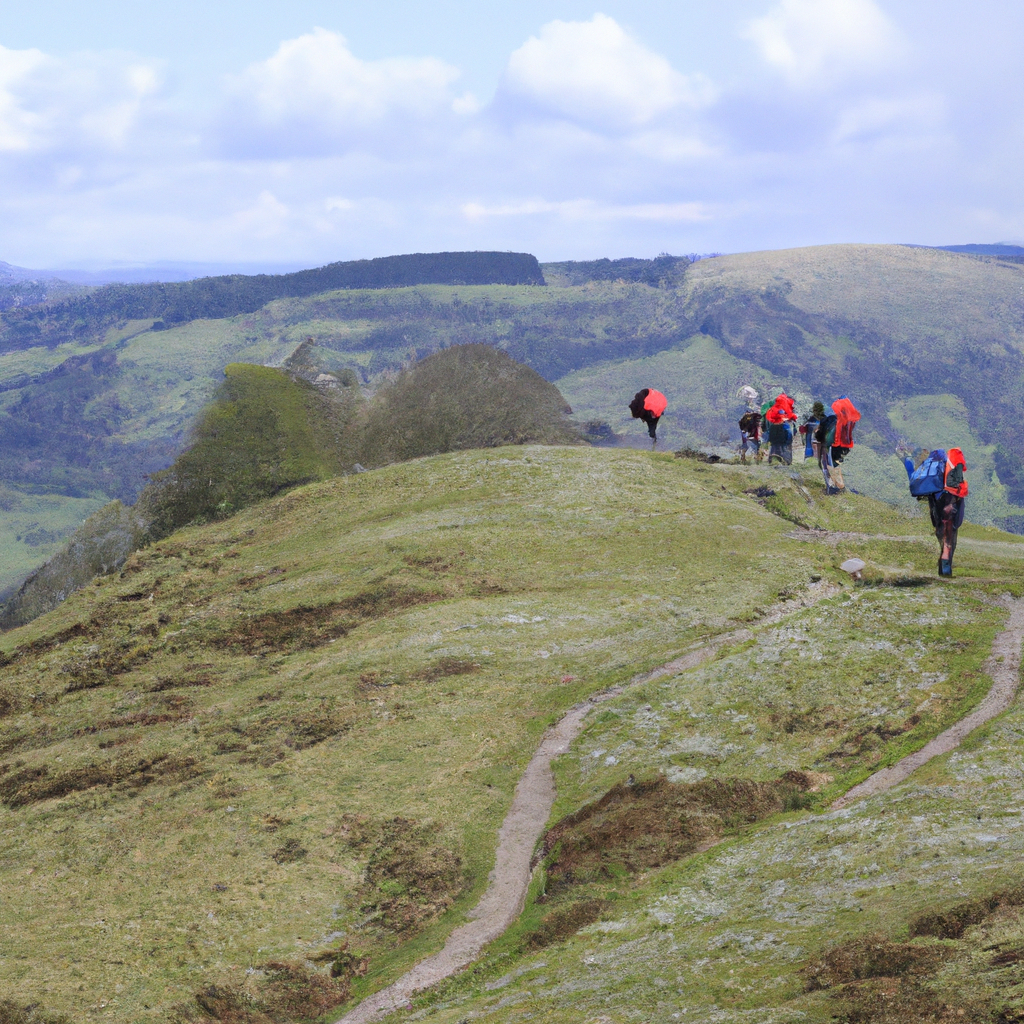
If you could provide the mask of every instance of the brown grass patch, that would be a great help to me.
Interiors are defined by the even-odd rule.
[[[290,751],[301,751],[349,731],[355,722],[355,716],[347,709],[336,709],[324,702],[312,709],[289,713],[280,707],[276,708],[276,713],[234,723],[227,727],[215,746],[218,754],[237,752],[243,753],[242,761],[252,761],[262,764],[269,764],[281,760]]]
[[[12,809],[49,799],[101,786],[116,787],[125,791],[138,790],[156,782],[180,781],[200,774],[200,763],[194,758],[160,754],[151,758],[133,759],[129,758],[54,772],[47,765],[17,770],[0,777],[0,802]]]
[[[310,971],[305,965],[283,962],[268,962],[242,983],[212,984],[197,994],[192,1004],[178,1008],[172,1019],[173,1024],[216,1021],[222,1024],[284,1024],[316,1018],[341,1005],[348,1000],[351,990],[350,978],[344,974],[332,977],[324,973]]]
[[[271,858],[279,865],[294,863],[304,859],[308,854],[308,850],[302,847],[300,841],[293,838],[285,841],[281,846],[271,854]]]
[[[920,723],[922,717],[915,713],[900,723],[882,722],[849,734],[843,738],[839,747],[825,755],[823,759],[843,765],[859,758],[870,751],[878,749],[885,743],[908,732]]]
[[[22,1006],[6,999],[0,1001],[0,1024],[73,1024],[72,1019],[64,1014],[53,1014],[49,1013],[37,1005]]]
[[[807,965],[802,972],[806,991],[828,990],[839,1008],[833,1019],[849,1024],[917,1024],[927,1022],[978,1024],[996,1024],[997,1018],[989,1001],[977,999],[964,993],[935,991],[929,984],[943,964],[958,953],[955,948],[934,945],[924,946],[906,942],[894,942],[882,935],[874,934],[841,943]]]
[[[948,955],[949,951],[937,946],[924,946],[890,941],[883,935],[875,934],[847,941],[834,947],[823,956],[812,962],[801,972],[807,991],[827,989],[857,981],[883,977],[891,978],[932,973]]]
[[[411,820],[395,817],[380,824],[365,870],[361,892],[361,909],[372,916],[372,923],[385,931],[408,936],[446,911],[465,888],[466,882],[460,857],[453,851],[436,843],[431,829]]]
[[[172,694],[160,698],[145,708],[132,712],[103,720],[95,724],[83,727],[75,732],[76,736],[91,734],[110,729],[148,726],[171,723],[189,720],[193,717],[194,703],[191,699],[183,695]]]
[[[998,891],[988,896],[958,904],[943,912],[925,912],[910,919],[909,936],[932,936],[942,939],[960,939],[968,928],[983,922],[1003,908],[1015,908],[1024,906],[1024,886],[1018,886],[1010,889]]]
[[[721,837],[726,830],[763,819],[786,808],[805,787],[804,778],[784,779],[767,784],[740,779],[709,779],[691,784],[673,784],[661,776],[631,785],[620,782],[597,801],[564,818],[544,836],[543,853],[549,857],[547,892],[554,894],[578,884],[632,874],[676,860]]]
[[[350,630],[361,624],[416,605],[444,600],[446,595],[386,586],[366,591],[347,599],[316,606],[301,606],[285,611],[265,613],[237,620],[229,625],[223,624],[208,640],[213,646],[243,652],[250,655],[280,651],[314,648],[346,635]]]
[[[136,666],[148,660],[152,655],[152,649],[148,644],[129,639],[95,645],[84,652],[77,653],[60,667],[59,672],[70,677],[70,681],[65,687],[65,694],[104,686],[110,679],[133,670]]]
[[[554,910],[544,916],[537,927],[525,937],[525,946],[530,949],[538,949],[569,938],[582,928],[600,919],[607,905],[603,899],[584,899]]]
[[[158,677],[157,682],[149,688],[149,692],[156,693],[176,688],[207,687],[213,684],[213,677],[206,671],[215,667],[211,663],[185,665],[182,674],[174,676]]]
[[[20,703],[17,697],[9,688],[0,686],[0,718],[6,717],[18,710]]]
[[[417,671],[410,674],[409,678],[418,681],[434,682],[442,678],[474,673],[481,669],[479,664],[470,660],[445,657],[440,659],[433,665]]]
[[[886,977],[850,985],[836,991],[833,997],[840,1004],[832,1019],[845,1024],[999,1024],[1017,1019],[1013,1016],[997,1015],[990,1003],[962,993],[942,995],[929,988],[925,979],[913,977]]]

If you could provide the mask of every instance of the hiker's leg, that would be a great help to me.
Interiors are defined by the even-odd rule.
[[[953,551],[955,532],[951,519],[945,519],[942,526],[942,549],[941,556],[943,560],[951,561]]]
[[[841,465],[841,459],[836,459],[834,454],[831,459],[831,476],[833,481],[833,485],[839,490],[843,490],[845,487]]]

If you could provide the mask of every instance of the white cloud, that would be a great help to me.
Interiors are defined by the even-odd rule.
[[[921,94],[907,97],[870,97],[851,106],[841,113],[832,136],[832,141],[839,144],[866,143],[882,139],[898,141],[905,144],[933,138],[944,128],[944,105],[941,97],[934,94]]]
[[[874,69],[891,63],[903,49],[902,39],[897,29],[873,0],[782,0],[768,14],[749,23],[745,35],[754,42],[766,62],[778,70],[794,85],[805,85],[841,77],[853,71]]]
[[[227,81],[231,100],[221,126],[229,149],[269,155],[312,155],[339,151],[354,141],[394,132],[396,123],[403,125],[430,120],[452,110],[453,103],[463,109],[466,100],[455,100],[451,89],[459,70],[435,58],[392,58],[364,61],[352,54],[344,36],[318,27],[311,33],[281,43],[276,53]]]
[[[628,35],[614,19],[597,13],[589,22],[553,21],[543,26],[538,36],[532,37],[511,55],[498,93],[503,98],[517,99],[550,114],[601,127],[617,129],[639,127],[678,108],[696,107],[708,102],[714,93],[709,83],[699,76],[687,77],[674,70],[668,61]]]
[[[469,221],[480,221],[488,218],[554,215],[564,220],[577,222],[631,220],[661,222],[697,222],[709,220],[710,215],[705,205],[698,202],[676,202],[629,204],[610,204],[587,199],[556,201],[530,200],[488,205],[476,202],[465,203],[461,208],[463,214]]]
[[[161,86],[157,66],[120,53],[81,54],[69,59],[58,59],[34,49],[14,50],[0,46],[0,152],[17,153],[96,146],[123,147]]]
[[[263,189],[253,205],[234,214],[231,222],[243,234],[262,239],[270,238],[280,234],[286,229],[290,216],[289,208],[267,189]]]

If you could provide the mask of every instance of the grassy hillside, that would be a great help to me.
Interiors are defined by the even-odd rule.
[[[737,440],[735,384],[786,385],[807,401],[850,392],[866,414],[859,430],[862,469],[853,486],[886,500],[905,500],[905,487],[892,452],[898,439],[930,447],[949,437],[976,454],[969,463],[972,497],[969,515],[980,521],[1024,530],[1024,461],[1012,441],[1024,395],[1022,266],[985,257],[897,246],[829,246],[701,260],[601,261],[547,265],[550,286],[460,285],[338,291],[277,299],[247,314],[179,323],[149,318],[106,321],[61,350],[41,345],[0,353],[0,483],[19,492],[134,501],[147,474],[169,466],[182,447],[187,426],[218,385],[224,366],[237,361],[281,365],[304,339],[314,339],[306,354],[325,372],[354,371],[369,392],[408,362],[458,342],[496,345],[558,385],[582,418],[614,423],[619,443],[645,442],[642,427],[622,419],[626,403],[639,386],[661,386],[671,401],[662,434],[667,445]],[[30,564],[34,552],[15,541],[0,548],[4,564]]]
[[[59,293],[48,303],[41,296],[33,303],[13,305],[0,318],[0,351],[62,344],[97,336],[120,322],[151,318],[157,328],[198,319],[222,318],[257,310],[270,301],[289,296],[309,296],[335,289],[393,288],[421,284],[545,284],[536,257],[522,253],[477,251],[403,255],[336,263],[318,268],[280,275],[231,275],[168,283],[113,284],[66,297]]]
[[[675,657],[696,640],[748,622],[820,578],[839,586],[838,596],[762,630],[701,669],[629,691],[604,707],[559,766],[559,817],[626,779],[664,772],[667,785],[726,783],[717,818],[700,809],[709,791],[667,790],[703,815],[702,836],[725,830],[727,844],[693,860],[677,841],[668,860],[638,860],[608,844],[615,870],[586,871],[539,903],[536,889],[521,925],[482,966],[418,1009],[439,1021],[477,1013],[565,1020],[566,991],[577,1014],[658,1015],[799,1003],[800,964],[838,936],[894,927],[911,911],[986,892],[1014,839],[1009,817],[965,827],[960,818],[967,796],[989,815],[1008,814],[1015,788],[1001,771],[971,767],[995,744],[1019,742],[1009,725],[957,761],[965,792],[932,787],[929,842],[948,842],[932,891],[910,884],[917,861],[899,858],[900,838],[923,848],[917,805],[819,818],[802,810],[925,740],[977,701],[987,684],[979,669],[1004,614],[993,595],[1024,592],[1024,546],[994,531],[965,530],[952,583],[933,582],[934,543],[924,522],[855,495],[825,502],[817,482],[776,470],[708,467],[669,456],[623,450],[525,447],[449,454],[310,485],[216,523],[176,533],[26,627],[4,634],[0,782],[0,949],[0,998],[118,1022],[192,1020],[306,1019],[383,984],[460,922],[487,880],[499,823],[544,726],[581,697]],[[738,779],[765,787],[758,808],[773,815],[774,783],[788,771],[804,772],[783,818],[736,830]],[[798,540],[790,536],[797,522],[897,539]],[[834,567],[854,552],[870,563],[860,587]]]

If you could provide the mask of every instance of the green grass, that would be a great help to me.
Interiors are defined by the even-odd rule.
[[[0,485],[0,565],[0,594],[18,585],[30,571],[58,552],[83,521],[106,503],[103,497],[73,498],[57,494],[30,494]]]
[[[170,754],[165,779],[84,790],[0,811],[8,885],[21,878],[3,918],[23,936],[24,960],[4,962],[3,991],[67,1011],[108,1000],[119,1020],[157,1019],[208,981],[274,958],[293,958],[322,947],[333,931],[347,931],[371,953],[372,975],[392,973],[389,936],[356,930],[362,858],[339,839],[346,813],[378,822],[397,815],[440,824],[438,838],[462,857],[469,877],[465,896],[421,943],[451,927],[487,878],[497,828],[544,725],[581,696],[664,660],[699,633],[728,623],[736,595],[753,604],[807,576],[805,552],[734,582],[757,548],[720,531],[722,523],[757,523],[761,536],[779,536],[786,525],[747,500],[705,486],[672,457],[528,447],[440,457],[307,487],[207,528],[183,532],[135,556],[122,573],[75,595],[55,612],[2,637],[4,651],[35,645],[3,670],[12,710],[3,720],[6,778],[46,766],[50,779]],[[281,648],[246,647],[248,617],[336,602],[383,593],[380,614],[351,612],[345,636],[285,639]],[[722,563],[697,595],[690,565],[717,551]],[[300,862],[277,865],[270,856],[290,837],[309,852]],[[429,671],[447,659],[466,660],[480,669],[448,678]],[[93,921],[102,917],[105,952],[95,960]],[[300,750],[310,728],[328,738]],[[269,833],[261,822],[274,817],[290,822]],[[407,593],[427,603],[402,606]]]
[[[921,717],[918,743],[979,696],[978,668],[1002,614],[987,595],[1022,586],[1024,566],[990,538],[971,541],[952,584],[904,588],[877,583],[928,572],[933,554],[925,522],[855,495],[826,502],[819,487],[764,468],[711,467],[648,452],[528,446],[451,454],[304,487],[209,526],[183,531],[133,556],[122,572],[74,595],[54,612],[0,638],[10,662],[3,670],[0,878],[5,894],[0,946],[19,953],[0,961],[0,995],[76,1014],[97,1006],[114,1021],[164,1020],[205,985],[243,980],[247,969],[278,960],[297,962],[337,945],[341,932],[370,965],[353,992],[371,992],[440,944],[487,884],[498,826],[545,726],[581,697],[666,662],[700,638],[750,621],[817,575],[845,584],[843,596],[755,632],[753,640],[696,670],[628,692],[604,707],[558,766],[560,812],[578,806],[630,772],[768,779],[794,766],[850,779],[912,736],[909,731],[826,760],[866,723]],[[564,1020],[567,991],[577,1014],[645,1015],[778,1006],[784,1020],[805,951],[935,902],[949,887],[923,892],[858,836],[862,815],[890,830],[891,858],[918,811],[879,817],[880,801],[832,819],[795,812],[749,828],[708,853],[604,886],[605,920],[534,955],[521,942],[547,911],[538,904],[478,968],[422,1004],[439,1021],[486,1009],[498,1021],[528,1010],[543,1019]],[[398,816],[421,824],[431,843],[459,859],[463,878],[437,916],[416,902],[414,880],[403,876],[383,891],[420,909],[420,925],[398,935],[368,917],[364,871],[380,830]],[[834,528],[907,537],[905,541],[846,540],[837,546],[786,539],[795,526],[744,492],[774,479],[780,502]],[[786,729],[787,720],[828,705],[844,717],[844,728]],[[868,560],[867,585],[854,588],[835,567],[852,550]],[[941,866],[973,892],[989,875],[972,859]],[[966,803],[930,783],[929,800],[953,818]],[[483,984],[523,971],[492,994]],[[897,899],[880,883],[896,871]]]

